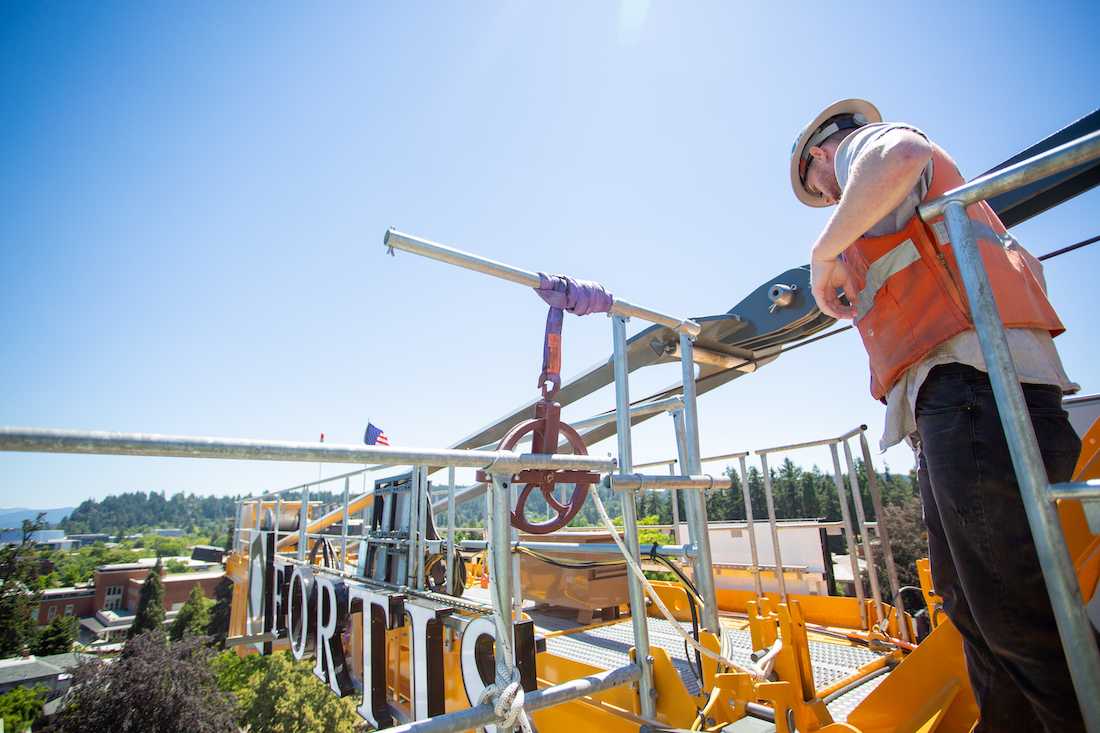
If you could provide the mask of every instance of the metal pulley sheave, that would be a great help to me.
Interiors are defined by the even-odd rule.
[[[573,455],[587,455],[587,450],[583,440],[576,430],[560,419],[561,404],[554,400],[561,386],[561,334],[564,309],[578,315],[610,311],[613,301],[612,295],[597,283],[539,273],[541,285],[535,292],[550,306],[545,327],[542,369],[538,382],[542,397],[535,405],[535,417],[513,426],[497,445],[499,450],[512,450],[530,433],[533,454],[556,454],[562,437],[571,448]],[[588,494],[589,487],[599,480],[599,475],[591,471],[573,470],[543,470],[527,469],[511,475],[511,483],[523,485],[511,516],[512,526],[527,533],[548,534],[564,527],[579,513]],[[543,521],[531,521],[526,514],[526,505],[536,487],[555,516]],[[568,500],[560,502],[554,494],[555,488],[572,485]],[[478,471],[478,481],[487,481],[490,477],[483,471]]]
[[[523,485],[511,516],[511,525],[522,531],[535,534],[547,534],[565,527],[582,508],[590,486],[599,480],[599,475],[591,471],[527,469],[512,475],[510,482]],[[532,434],[532,453],[556,454],[560,435],[572,446],[573,455],[587,455],[586,446],[577,431],[569,425],[560,421],[561,404],[545,398],[535,405],[536,418],[518,424],[509,431],[498,445],[498,450],[513,450],[526,435]],[[555,513],[552,518],[539,522],[530,520],[526,515],[526,503],[536,488],[540,491],[548,506]],[[573,487],[567,501],[561,503],[554,494],[555,487],[569,484]],[[489,478],[482,472],[478,472],[478,480],[485,481]]]

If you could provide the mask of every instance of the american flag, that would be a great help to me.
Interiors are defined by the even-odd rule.
[[[368,445],[375,445],[390,446],[389,440],[382,430],[382,429],[369,422],[368,423],[364,437],[364,442]]]

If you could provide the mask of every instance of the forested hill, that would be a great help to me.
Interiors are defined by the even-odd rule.
[[[241,496],[201,496],[191,493],[178,493],[168,498],[165,493],[152,491],[125,493],[108,496],[101,500],[89,499],[80,504],[58,526],[68,533],[92,533],[125,534],[159,528],[180,528],[190,533],[209,533],[222,531],[234,516],[236,503]],[[330,491],[314,491],[311,496],[313,500],[333,502],[339,497]]]
[[[101,500],[85,500],[59,525],[68,533],[98,533],[123,534],[160,527],[178,527],[187,530],[207,530],[214,527],[224,528],[227,521],[233,517],[236,497],[218,497],[179,493],[167,498],[163,492],[134,492],[108,496]]]

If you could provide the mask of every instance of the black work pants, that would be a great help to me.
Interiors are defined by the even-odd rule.
[[[918,477],[928,532],[931,569],[935,590],[943,597],[947,614],[962,634],[969,675],[981,713],[976,731],[1084,731],[1082,722],[988,376],[976,369],[956,363],[934,368],[922,386],[915,407],[921,448]],[[1061,406],[1061,392],[1056,386],[1024,384],[1024,393],[1050,482],[1069,481],[1082,445]]]

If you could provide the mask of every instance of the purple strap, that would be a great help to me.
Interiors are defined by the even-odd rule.
[[[610,311],[613,304],[613,296],[598,283],[592,281],[578,280],[567,276],[549,275],[539,272],[540,284],[536,292],[549,306],[544,337],[543,363],[539,381],[544,397],[549,398],[556,394],[560,386],[561,334],[563,322],[563,310],[577,315],[584,315],[600,312],[605,313]],[[554,385],[548,394],[546,387],[548,381]]]
[[[552,308],[568,311],[576,315],[581,316],[596,312],[609,313],[613,304],[613,296],[601,285],[595,281],[578,280],[567,276],[551,275],[539,272],[540,284],[535,292]]]

